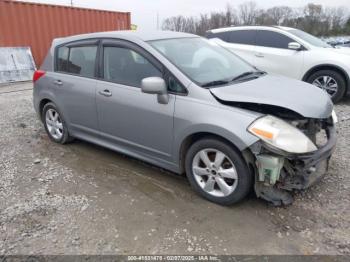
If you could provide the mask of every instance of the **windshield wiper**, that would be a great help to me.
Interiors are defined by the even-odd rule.
[[[214,80],[216,81],[212,81],[202,84],[201,87],[210,87],[220,85],[228,84],[231,81],[223,80]]]
[[[235,77],[231,80],[232,82],[244,78],[248,76],[253,76],[257,77],[257,75],[265,74],[265,72],[261,71],[248,71],[246,72],[245,72]]]
[[[230,80],[216,80],[205,83],[200,86],[205,87],[211,87],[215,86],[224,85],[238,80],[246,77],[251,76],[258,77],[258,75],[261,75],[266,73],[266,72],[258,70],[259,71],[251,71],[245,72],[237,76]]]

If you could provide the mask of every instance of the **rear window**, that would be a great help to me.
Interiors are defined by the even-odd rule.
[[[97,46],[76,46],[71,47],[63,46],[58,48],[57,53],[56,70],[60,72],[64,72],[77,75],[91,78],[95,76],[95,66],[97,51]]]

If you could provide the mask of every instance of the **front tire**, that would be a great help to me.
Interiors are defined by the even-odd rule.
[[[312,84],[320,88],[329,94],[333,102],[336,103],[340,101],[343,98],[346,91],[346,82],[343,76],[337,72],[332,70],[321,70],[312,74],[307,80],[307,82]]]
[[[185,164],[186,174],[191,185],[194,190],[203,197],[215,203],[222,205],[229,205],[240,202],[248,194],[252,187],[253,177],[246,163],[240,154],[230,145],[218,139],[212,138],[206,138],[195,142],[189,149],[186,155]]]
[[[42,120],[44,124],[46,132],[51,140],[57,143],[64,144],[69,142],[73,140],[73,139],[69,134],[66,123],[65,122],[62,115],[58,109],[57,108],[55,104],[50,102],[46,104],[43,108],[42,113]]]

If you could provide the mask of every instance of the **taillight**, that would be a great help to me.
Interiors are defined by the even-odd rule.
[[[33,82],[35,82],[43,76],[44,76],[46,72],[41,70],[36,70],[34,73],[33,78]]]

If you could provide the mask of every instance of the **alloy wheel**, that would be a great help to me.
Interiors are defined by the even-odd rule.
[[[314,85],[320,88],[326,92],[332,97],[338,92],[338,84],[336,80],[330,76],[319,76],[321,77],[317,77],[312,83]]]
[[[237,171],[233,163],[227,155],[220,151],[216,149],[203,149],[197,153],[193,159],[192,166],[192,171],[196,181],[201,188],[207,193],[213,196],[218,197],[225,197],[233,193],[237,186],[238,182],[238,178]]]
[[[45,116],[45,120],[47,128],[50,134],[54,139],[59,140],[63,137],[63,124],[58,112],[55,110],[51,108],[49,109],[48,109]]]

